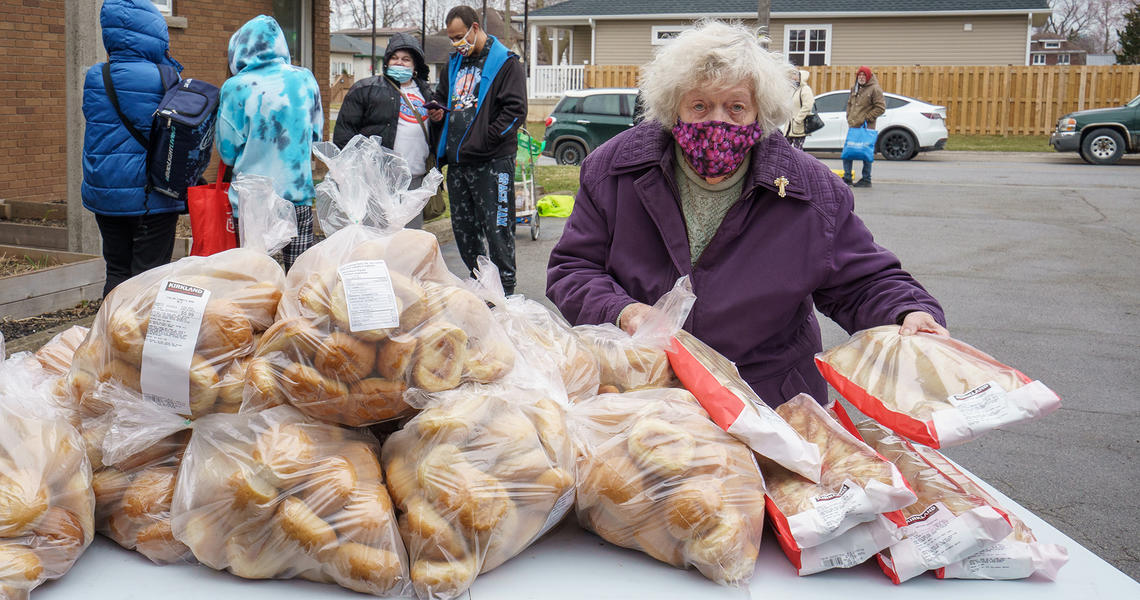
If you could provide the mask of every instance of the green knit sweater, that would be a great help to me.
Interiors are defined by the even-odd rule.
[[[691,264],[695,265],[720,226],[729,210],[740,198],[750,156],[746,156],[741,167],[722,182],[715,184],[710,184],[693,170],[684,157],[679,147],[675,147],[676,159],[675,176],[680,196],[680,203],[688,234],[691,259]]]

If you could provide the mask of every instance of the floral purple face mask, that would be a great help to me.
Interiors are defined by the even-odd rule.
[[[719,121],[689,122],[678,121],[672,130],[675,139],[689,163],[702,178],[713,178],[727,176],[738,168],[753,145],[761,139],[763,132],[759,124],[739,125]]]

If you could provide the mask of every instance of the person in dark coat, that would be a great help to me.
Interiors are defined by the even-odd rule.
[[[147,180],[147,149],[134,138],[113,106],[103,80],[103,63],[97,63],[86,72],[83,91],[83,110],[86,126],[84,134],[82,197],[84,207],[93,212],[102,238],[102,251],[106,266],[105,296],[121,282],[142,272],[169,262],[172,256],[179,213],[187,212],[184,199],[170,197],[150,189]],[[166,92],[157,65],[167,65],[181,71],[182,66],[169,55],[168,29],[163,17],[150,0],[104,0],[100,14],[103,42],[108,55],[109,73],[122,113],[142,136],[149,138],[153,114]]]
[[[389,42],[383,57],[384,74],[362,79],[351,87],[343,102],[334,128],[333,141],[341,149],[356,135],[379,136],[383,146],[392,150],[407,160],[412,179],[410,188],[418,188],[427,172],[435,163],[431,151],[433,141],[427,123],[427,111],[424,107],[425,99],[431,98],[431,91],[427,81],[429,70],[419,43],[412,35],[397,32]],[[407,227],[420,228],[423,222],[422,215],[411,222]]]
[[[442,128],[436,150],[438,163],[448,165],[447,180],[453,232],[461,258],[473,275],[478,255],[487,255],[498,269],[504,290],[509,294],[513,293],[516,281],[514,236],[515,228],[515,157],[517,150],[517,130],[525,121],[527,113],[526,76],[518,57],[501,42],[484,31],[475,10],[468,6],[456,6],[446,16],[447,33],[454,51],[441,75],[433,99],[448,109],[446,119],[442,109],[429,110],[429,117]]]
[[[771,135],[792,116],[790,66],[785,59],[762,48],[755,33],[744,28],[711,21],[686,31],[664,48],[645,69],[641,85],[647,119],[597,148],[583,163],[574,211],[549,259],[546,293],[572,324],[613,323],[633,334],[657,301],[682,275],[688,275],[697,298],[684,328],[735,362],[745,380],[770,405],[776,406],[803,392],[825,403],[828,390],[812,359],[822,348],[815,308],[850,332],[887,324],[899,324],[904,335],[922,331],[947,335],[942,307],[901,265],[896,256],[878,244],[853,210],[853,192],[820,162],[792,147],[782,135]]]

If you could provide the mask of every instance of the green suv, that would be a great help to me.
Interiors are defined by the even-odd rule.
[[[545,145],[544,155],[553,157],[560,165],[579,165],[586,155],[614,136],[634,126],[636,121],[635,116],[639,113],[637,99],[638,90],[634,88],[609,88],[567,91],[546,120]]]
[[[1078,151],[1083,159],[1088,163],[1102,165],[1114,164],[1119,161],[1124,153],[1140,153],[1140,95],[1121,107],[1086,110],[1067,114],[1059,119],[1056,130],[1050,137],[1050,143],[1057,152]]]

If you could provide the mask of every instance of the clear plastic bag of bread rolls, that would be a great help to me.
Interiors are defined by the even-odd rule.
[[[397,596],[407,590],[409,566],[378,460],[379,444],[370,433],[317,422],[284,405],[258,413],[234,415],[211,415],[197,422],[178,477],[173,523],[174,536],[187,545],[201,564],[249,579],[275,579],[300,578],[336,584],[355,591],[378,596]]]
[[[159,398],[171,397],[178,401],[162,402],[173,412],[192,419],[215,412],[236,412],[241,404],[242,385],[234,385],[231,375],[242,370],[243,364],[252,353],[258,338],[273,324],[285,279],[283,268],[267,255],[253,250],[238,248],[206,257],[188,257],[143,273],[121,283],[105,299],[84,342],[77,348],[62,393],[74,404],[84,418],[97,418],[112,407],[94,400],[93,393],[99,384],[109,382]],[[151,332],[152,310],[161,293],[161,309],[156,321],[162,325]],[[171,311],[171,302],[193,297],[194,305]]]
[[[356,135],[342,149],[329,142],[313,143],[313,154],[328,167],[328,175],[316,188],[317,196],[316,204],[317,216],[322,230],[328,235],[351,225],[361,225],[378,231],[395,231],[402,228],[419,214],[438,188],[444,177],[435,168],[425,175],[420,188],[408,189],[412,179],[406,161],[398,154],[382,146],[380,137]]]
[[[297,234],[298,228],[294,204],[276,193],[273,179],[258,175],[240,174],[231,182],[230,193],[236,195],[240,213],[238,228],[240,247],[272,255],[286,246]]]
[[[414,411],[404,400],[405,392],[412,388],[436,392],[454,388],[464,382],[490,383],[499,380],[514,367],[515,346],[484,303],[447,270],[434,235],[420,230],[380,232],[352,225],[333,234],[301,255],[289,272],[276,323],[262,338],[246,370],[247,389],[245,403],[248,410],[288,403],[318,420],[351,426],[364,426],[403,417]]]
[[[171,526],[171,507],[177,475],[190,435],[191,422],[150,404],[137,392],[112,383],[104,383],[91,394],[93,401],[107,404],[113,408],[97,418],[84,419],[82,432],[90,459],[94,465],[93,486],[96,504],[95,519],[97,530],[128,550],[135,550],[157,564],[191,562],[193,558],[188,548],[173,537]],[[154,423],[146,422],[153,417]]]
[[[95,501],[91,490],[92,474],[83,439],[62,410],[51,402],[50,387],[58,376],[43,370],[38,359],[28,353],[19,353],[6,360],[0,359],[0,597],[25,598],[31,590],[45,581],[64,576],[93,539]]]
[[[817,445],[821,454],[822,464],[819,484],[761,457],[759,462],[768,485],[768,495],[774,508],[787,523],[789,532],[799,547],[812,547],[836,538],[858,524],[874,520],[881,514],[897,511],[913,504],[917,498],[897,468],[841,425],[808,394],[800,394],[776,408],[776,412],[806,440]]]
[[[35,352],[36,357],[45,371],[56,376],[67,375],[76,350],[86,337],[89,331],[88,327],[75,325],[53,336],[51,340]]]
[[[681,387],[671,368],[665,351],[670,346],[672,336],[682,328],[695,301],[690,280],[685,276],[677,280],[673,288],[660,297],[633,336],[629,335],[614,324],[578,325],[572,329],[595,355],[600,367],[600,393],[617,393],[656,388]]]
[[[753,574],[762,534],[765,483],[750,449],[714,424],[694,397],[684,389],[656,389],[617,394],[603,394],[577,403],[569,409],[568,424],[575,447],[577,464],[577,515],[580,523],[612,544],[638,550],[677,568],[694,567],[709,579],[721,585],[744,586]]]
[[[847,341],[817,355],[816,362],[826,379],[861,411],[900,434],[931,447],[947,447],[970,440],[993,428],[1046,415],[1060,406],[1060,398],[1045,385],[963,342],[947,337],[924,333],[902,336],[897,326],[883,326],[858,332]]]
[[[492,312],[532,367],[540,366],[560,380],[571,402],[596,395],[600,382],[600,370],[597,359],[561,315],[538,302],[519,294],[507,297],[502,287],[498,269],[486,256],[479,256],[474,278],[465,282],[479,297],[492,305]]]
[[[384,443],[382,458],[388,487],[397,509],[401,532],[409,554],[412,584],[419,598],[451,599],[463,594],[479,573],[488,572],[518,554],[563,519],[574,501],[573,449],[565,427],[565,407],[538,389],[472,384],[432,395],[433,401]]]

